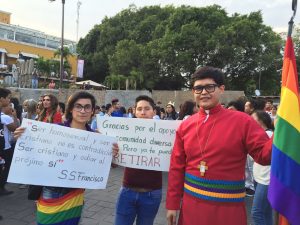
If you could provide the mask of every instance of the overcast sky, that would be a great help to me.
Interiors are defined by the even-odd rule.
[[[79,27],[79,37],[83,37],[93,28],[95,24],[99,24],[105,16],[109,17],[113,16],[133,3],[138,7],[153,5],[159,5],[163,6],[168,5],[181,6],[179,5],[205,6],[213,4],[221,5],[230,14],[235,13],[246,14],[253,11],[261,10],[263,15],[264,23],[274,28],[275,30],[286,31],[288,22],[292,14],[291,5],[292,0],[80,0],[82,4],[80,8]],[[12,13],[11,18],[11,24],[18,25],[42,31],[46,33],[60,37],[61,35],[61,0],[57,0],[53,3],[48,0],[0,0],[0,10]],[[73,40],[76,40],[77,0],[66,0],[65,9],[65,38]],[[300,14],[295,19],[295,23],[299,23]]]

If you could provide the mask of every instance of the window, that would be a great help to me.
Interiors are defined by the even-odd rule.
[[[36,37],[22,33],[18,32],[16,32],[16,35],[15,40],[18,41],[32,44],[36,44]]]

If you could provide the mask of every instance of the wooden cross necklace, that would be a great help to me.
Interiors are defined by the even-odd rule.
[[[196,167],[199,169],[200,173],[201,176],[205,176],[205,173],[208,169],[207,163],[204,159],[206,147],[210,137],[212,131],[215,125],[216,119],[215,119],[211,128],[209,132],[208,138],[207,138],[204,146],[202,149],[199,137],[199,133],[200,127],[199,125],[200,115],[199,113],[199,120],[197,122],[197,129],[196,131],[199,145],[200,149],[201,156],[202,160],[201,160],[199,165]],[[204,123],[206,122],[209,116],[209,114],[207,114],[207,116],[203,122]]]

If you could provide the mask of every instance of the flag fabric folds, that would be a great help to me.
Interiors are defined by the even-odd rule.
[[[298,76],[296,67],[296,63],[292,38],[288,37],[285,48],[285,51],[282,74],[282,84],[280,105],[278,111],[276,125],[274,135],[272,150],[271,173],[271,177],[268,195],[269,201],[274,209],[287,218],[288,222],[293,225],[300,225],[300,110],[299,89]]]

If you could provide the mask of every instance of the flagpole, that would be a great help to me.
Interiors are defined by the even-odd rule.
[[[297,0],[292,0],[292,6],[293,14],[288,24],[289,24],[288,33],[288,37],[291,37],[293,29],[294,21],[295,16],[297,11]]]

